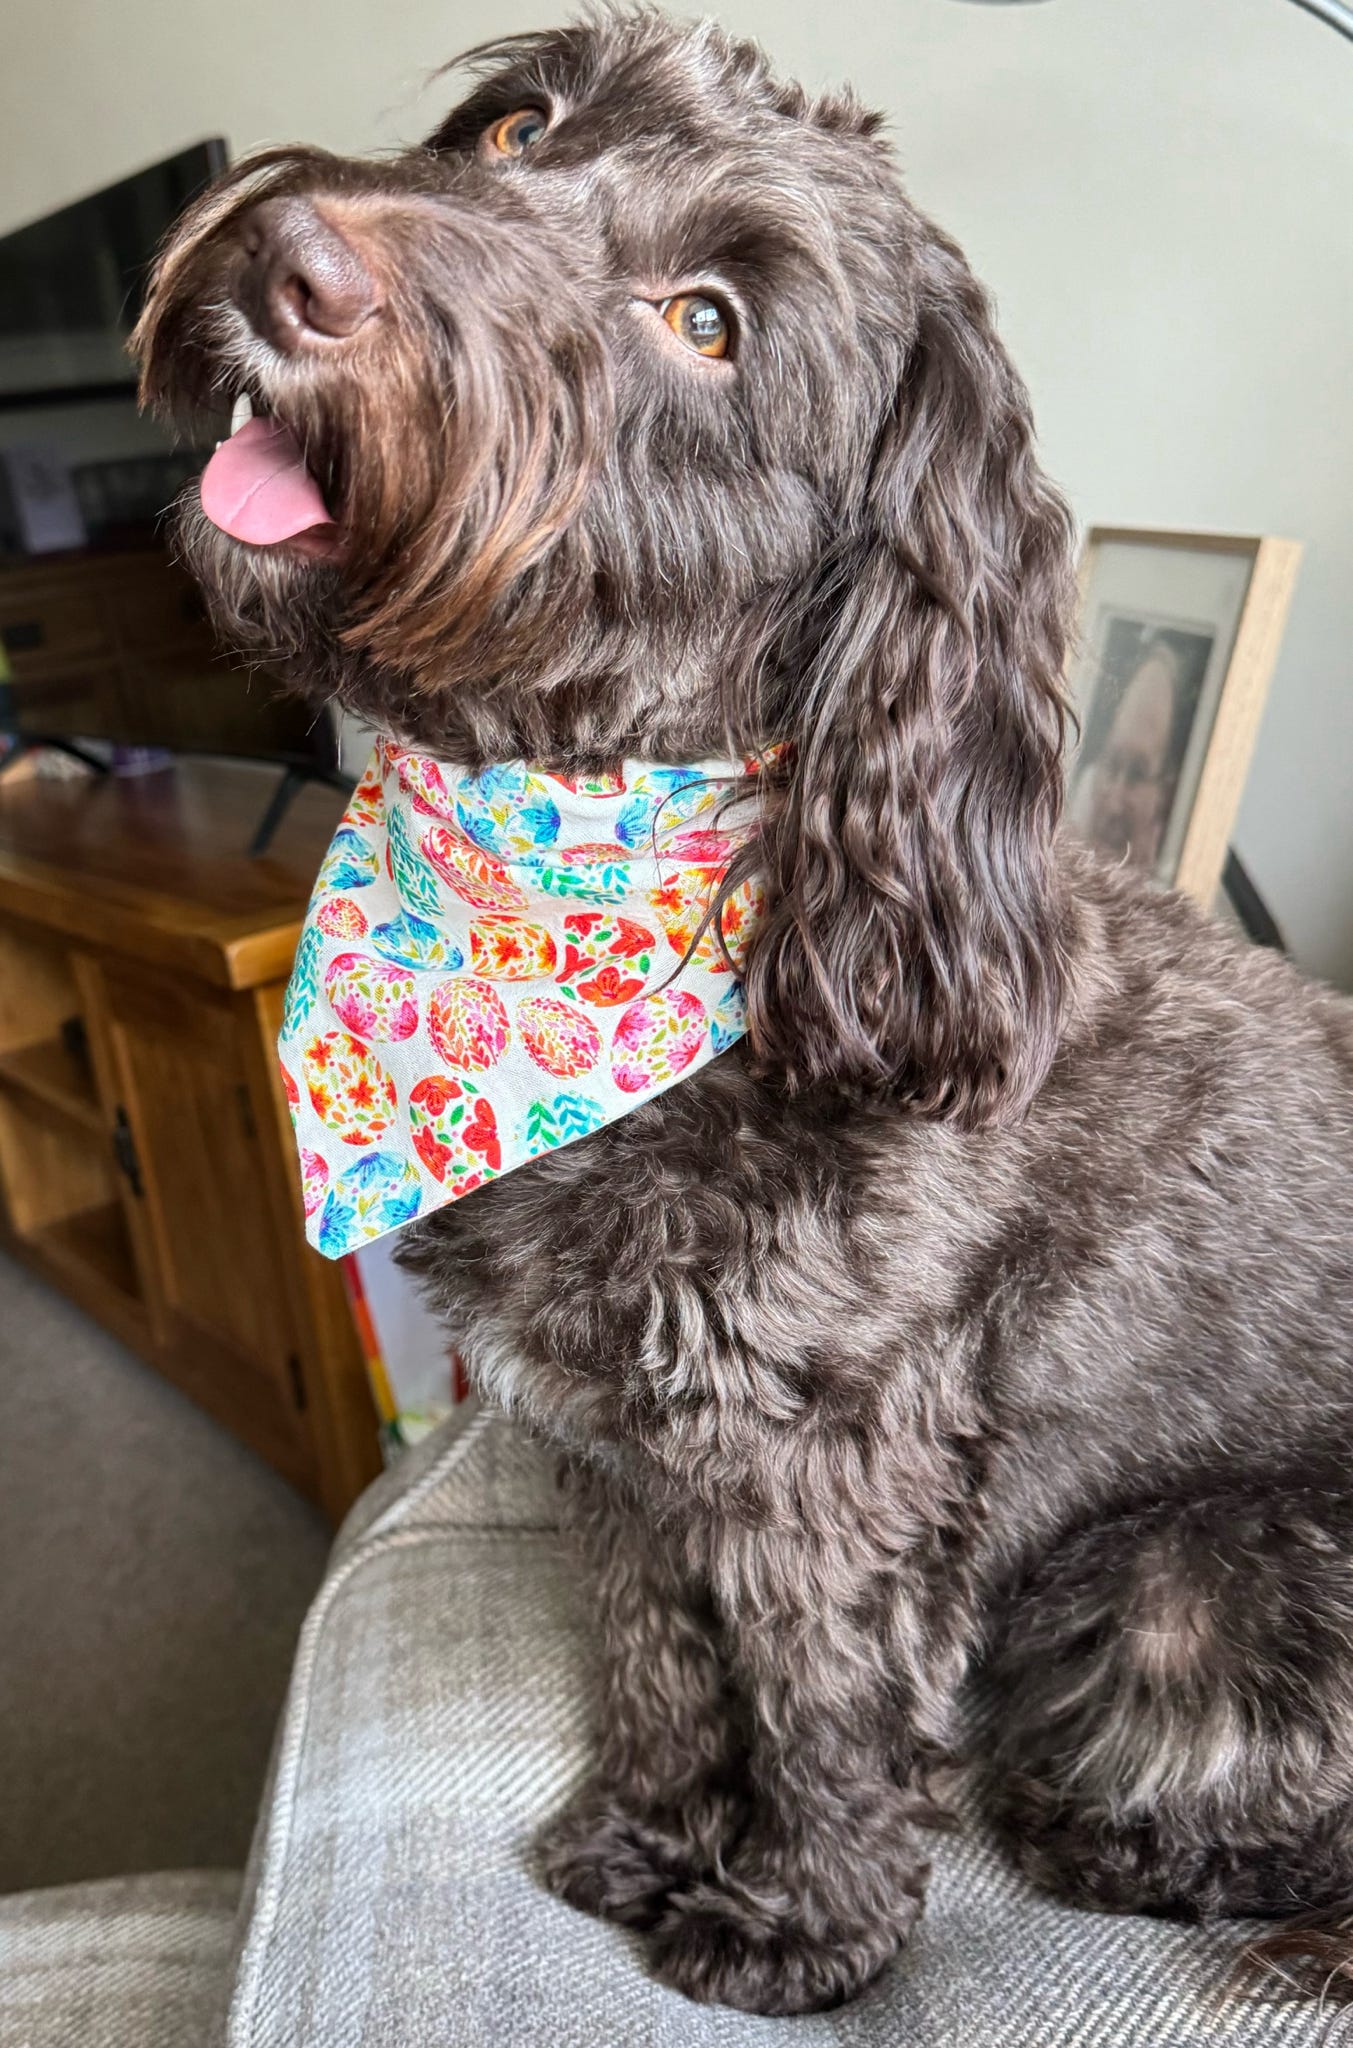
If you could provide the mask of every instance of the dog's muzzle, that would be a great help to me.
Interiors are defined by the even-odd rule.
[[[232,284],[235,301],[258,335],[284,355],[324,349],[335,342],[349,342],[380,310],[383,296],[360,251],[304,196],[265,199],[241,218],[238,232],[244,260]]]

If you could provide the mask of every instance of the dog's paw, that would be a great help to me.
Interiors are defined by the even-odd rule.
[[[672,1891],[697,1876],[690,1855],[677,1837],[659,1825],[630,1812],[611,1796],[599,1794],[585,1797],[546,1828],[537,1843],[541,1873],[548,1888],[566,1902],[597,1917],[645,1930],[657,1925]]]
[[[769,2016],[785,2016],[831,2009],[856,1996],[879,1972],[897,1949],[899,1933],[882,1929],[870,1938],[836,1944],[814,1939],[794,1923],[763,1911],[749,1900],[706,1884],[673,1896],[653,1939],[653,1961],[658,1978],[693,1999]]]

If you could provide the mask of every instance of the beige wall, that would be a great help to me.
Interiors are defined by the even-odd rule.
[[[1000,300],[1006,333],[1035,393],[1047,464],[1089,521],[1285,532],[1307,542],[1306,562],[1237,834],[1239,846],[1308,967],[1353,986],[1353,47],[1283,0],[1072,0],[1001,10],[941,0],[731,0],[717,12],[765,41],[784,66],[818,83],[849,76],[890,111],[914,195],[961,236]],[[0,77],[0,229],[213,131],[235,147],[300,136],[348,150],[388,145],[428,127],[440,94],[423,89],[430,70],[464,44],[565,11],[523,0],[504,11],[469,0],[53,0],[7,0]]]

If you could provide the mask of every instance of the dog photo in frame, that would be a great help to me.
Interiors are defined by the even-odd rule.
[[[1109,860],[1129,862],[1210,907],[1215,899],[1299,565],[1301,544],[1281,538],[1097,527],[1089,531],[1081,567],[1081,640],[1070,683],[1081,730],[1069,771],[1069,820],[1071,828]]]

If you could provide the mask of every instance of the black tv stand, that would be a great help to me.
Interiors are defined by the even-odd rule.
[[[335,768],[326,767],[318,763],[288,764],[284,766],[281,778],[264,811],[248,848],[251,857],[260,857],[267,851],[286,812],[297,793],[306,782],[319,782],[347,793],[351,792],[352,782]]]

